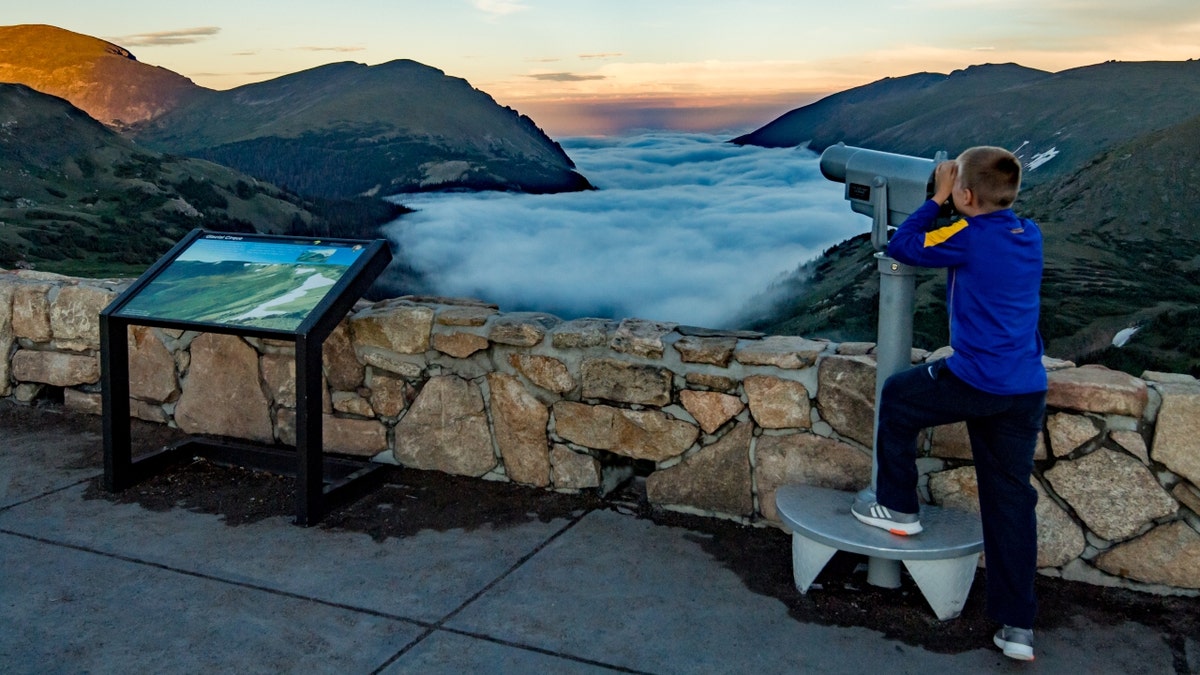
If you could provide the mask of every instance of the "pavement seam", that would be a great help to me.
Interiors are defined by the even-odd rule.
[[[588,509],[535,547],[519,559],[510,567],[439,620],[427,626],[425,631],[374,670],[371,675],[377,675],[400,659],[418,645],[436,632],[442,631],[524,650],[561,658],[583,664],[601,667],[617,672],[652,675],[646,671],[641,671],[582,657],[506,640],[485,634],[445,627],[445,624],[520,568],[531,559],[593,512],[595,509]]]
[[[8,510],[34,502],[41,499],[75,487],[93,480],[103,474],[97,474],[95,475],[86,477],[75,482],[45,491],[40,494],[29,497],[5,506],[0,506],[0,514]]]
[[[77,551],[204,580],[251,590],[259,591],[282,597],[314,603],[337,609],[408,623],[427,629],[433,626],[429,622],[372,609],[331,601],[243,581],[238,581],[202,572],[184,569],[161,563],[93,548],[88,546],[53,540],[21,532],[0,528],[0,534],[13,536],[43,544]]]

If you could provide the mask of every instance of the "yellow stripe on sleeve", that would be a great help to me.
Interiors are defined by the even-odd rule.
[[[924,247],[926,248],[938,245],[946,241],[959,232],[967,227],[968,223],[965,218],[957,221],[945,227],[930,231],[925,233],[924,242]]]

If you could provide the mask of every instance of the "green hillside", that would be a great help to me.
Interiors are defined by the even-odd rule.
[[[398,208],[384,202],[323,204],[306,201],[276,187],[210,162],[156,153],[137,146],[102,125],[67,102],[20,85],[0,84],[0,267],[31,266],[44,270],[83,275],[137,275],[191,229],[199,227],[213,230],[357,236],[372,232],[375,224],[396,217]]]

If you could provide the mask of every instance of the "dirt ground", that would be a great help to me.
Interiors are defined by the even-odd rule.
[[[867,584],[865,557],[838,552],[805,595],[799,594],[792,581],[790,536],[777,528],[748,526],[723,520],[666,511],[648,504],[638,478],[606,496],[593,493],[568,495],[514,485],[391,466],[383,468],[382,483],[358,499],[333,510],[315,527],[363,533],[378,541],[409,536],[424,530],[468,530],[484,526],[501,529],[527,522],[577,519],[592,510],[608,509],[651,521],[658,526],[684,528],[701,549],[739,576],[748,589],[781,602],[797,621],[869,628],[906,643],[937,652],[961,652],[988,644],[996,627],[984,613],[985,570],[979,570],[962,614],[954,620],[939,622],[907,575],[899,589],[881,589]],[[231,528],[273,517],[293,516],[295,479],[196,458],[170,468],[121,493],[105,493],[99,478],[92,479],[86,498],[138,504],[149,510],[185,509],[219,516]],[[1156,595],[1042,577],[1036,581],[1040,607],[1037,627],[1052,628],[1079,614],[1102,626],[1132,621],[1156,629],[1176,655],[1176,672],[1187,672],[1185,638],[1200,639],[1200,598]],[[52,423],[70,430],[100,433],[100,418],[5,405],[0,407],[0,430]],[[134,423],[135,452],[161,447],[179,434],[160,426]],[[102,448],[76,460],[83,465],[102,467]]]

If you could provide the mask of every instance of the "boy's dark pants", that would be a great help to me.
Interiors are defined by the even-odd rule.
[[[1037,551],[1036,507],[1037,493],[1030,483],[1034,453],[1045,414],[1045,392],[1015,395],[989,394],[963,382],[940,360],[897,373],[886,381],[881,397],[876,446],[877,483],[876,498],[881,505],[902,513],[917,513],[919,509],[917,497],[916,440],[922,429],[966,420],[977,476],[987,572],[987,612],[996,622],[1017,627],[1032,628],[1036,607],[1034,592]]]

